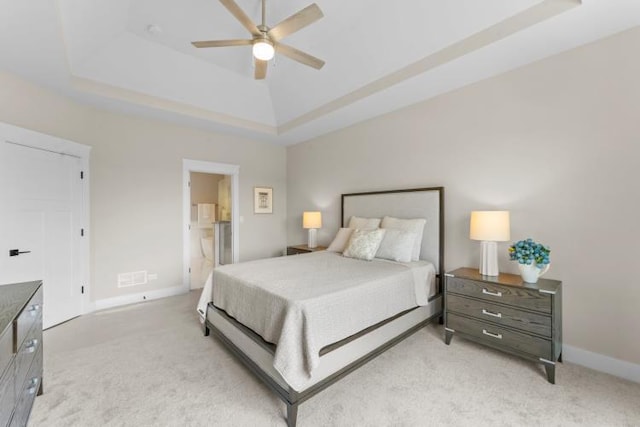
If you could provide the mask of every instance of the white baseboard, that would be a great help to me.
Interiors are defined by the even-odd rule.
[[[172,296],[183,294],[189,291],[183,286],[177,286],[175,287],[166,288],[133,294],[130,294],[106,299],[96,300],[94,304],[94,310],[101,310],[146,301]]]
[[[563,360],[583,366],[629,380],[640,383],[640,365],[592,352],[579,348],[563,344]]]

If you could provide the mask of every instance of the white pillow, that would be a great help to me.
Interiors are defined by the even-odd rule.
[[[414,244],[417,236],[417,233],[394,229],[386,229],[386,232],[378,250],[375,256],[377,258],[386,259],[398,262],[411,262],[412,260]]]
[[[343,252],[343,256],[353,258],[370,261],[374,258],[386,231],[385,229],[365,230],[355,229],[351,235],[348,246]]]
[[[386,229],[396,229],[416,233],[416,237],[413,248],[412,257],[412,261],[418,261],[420,258],[420,253],[424,229],[426,223],[426,219],[419,218],[417,219],[401,219],[385,216],[382,221],[381,228]]]
[[[336,252],[343,253],[348,244],[350,238],[354,230],[350,228],[340,228],[337,233],[335,237],[329,246],[326,250],[330,252]]]
[[[376,229],[379,228],[381,220],[378,218],[366,218],[362,217],[352,216],[349,221],[348,228],[366,230]]]

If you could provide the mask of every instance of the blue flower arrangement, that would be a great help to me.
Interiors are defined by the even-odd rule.
[[[518,261],[519,264],[531,265],[535,261],[538,267],[542,268],[550,262],[549,256],[550,250],[547,246],[533,241],[530,237],[528,239],[519,241],[511,245],[508,250],[509,252],[510,260]]]

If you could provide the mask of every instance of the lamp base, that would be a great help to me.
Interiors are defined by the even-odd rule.
[[[491,276],[498,276],[499,274],[497,254],[497,242],[493,241],[481,241],[481,261],[479,271],[480,275]]]
[[[312,249],[317,247],[317,229],[312,229],[312,228],[308,230],[308,244],[307,246]]]

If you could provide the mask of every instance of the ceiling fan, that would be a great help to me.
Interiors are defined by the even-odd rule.
[[[267,27],[265,19],[266,0],[262,0],[262,21],[260,25],[256,25],[233,0],[219,0],[228,10],[252,35],[251,39],[216,40],[210,41],[195,41],[191,44],[197,48],[223,47],[234,46],[252,45],[255,66],[254,79],[265,79],[268,61],[272,59],[276,52],[305,65],[318,69],[322,68],[326,62],[290,46],[280,43],[281,39],[313,23],[323,17],[321,9],[314,3],[285,19],[274,27]]]

